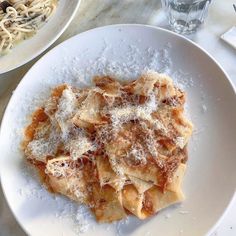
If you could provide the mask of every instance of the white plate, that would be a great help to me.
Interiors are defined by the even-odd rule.
[[[116,233],[120,235],[162,235],[175,236],[179,235],[194,236],[205,235],[217,222],[229,203],[235,191],[236,173],[235,169],[236,163],[235,155],[236,151],[236,110],[234,109],[236,102],[235,90],[221,67],[205,52],[190,41],[166,30],[140,25],[114,25],[95,29],[76,36],[59,45],[39,60],[25,76],[15,91],[8,106],[3,119],[0,139],[1,161],[1,179],[4,192],[10,207],[19,223],[27,233],[34,236],[41,235],[73,235],[84,230],[86,222],[91,222],[85,235],[112,235]],[[186,198],[183,204],[168,208],[150,219],[142,221],[129,217],[129,220],[118,224],[99,225],[89,216],[84,217],[79,214],[75,217],[77,211],[81,212],[84,208],[77,209],[77,205],[62,197],[55,197],[43,189],[38,182],[26,168],[18,148],[23,126],[27,123],[26,116],[33,110],[33,106],[43,102],[44,98],[48,96],[49,88],[59,83],[66,82],[83,86],[89,84],[92,75],[104,73],[116,75],[125,79],[129,77],[136,77],[142,70],[148,68],[155,69],[172,75],[179,85],[184,87],[188,94],[187,111],[195,125],[196,130],[189,146],[189,156],[188,167],[183,186]]]
[[[9,54],[0,57],[0,74],[7,72],[16,68],[28,62],[33,59],[47,49],[50,45],[54,43],[65,30],[73,18],[80,3],[80,0],[58,0],[58,5],[55,13],[43,27],[31,38],[23,41],[16,45]]]

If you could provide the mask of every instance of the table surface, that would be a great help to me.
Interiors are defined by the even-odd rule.
[[[137,23],[153,25],[168,28],[165,18],[161,9],[160,0],[82,0],[80,7],[74,19],[68,28],[64,33],[47,51],[72,36],[89,29],[105,25],[121,23]],[[234,84],[236,85],[236,50],[232,48],[220,39],[220,35],[236,24],[236,13],[234,10],[233,5],[236,1],[232,0],[223,1],[221,0],[213,0],[209,10],[209,14],[203,27],[195,34],[187,37],[194,41],[211,54],[225,70]],[[0,75],[0,121],[5,108],[15,88],[24,75],[29,69],[42,55],[23,66],[10,72]],[[15,235],[20,236],[25,234],[16,221],[9,209],[1,189],[0,190],[0,236],[10,236]],[[236,195],[231,205],[217,229],[211,236],[232,236],[236,235]]]

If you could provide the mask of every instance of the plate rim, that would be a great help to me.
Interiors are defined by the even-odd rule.
[[[61,36],[65,31],[66,30],[73,19],[78,10],[82,0],[77,0],[76,6],[73,11],[64,27],[60,29],[60,30],[56,35],[55,37],[54,37],[39,50],[37,51],[33,54],[21,62],[9,69],[5,69],[1,70],[0,68],[0,75],[2,75],[13,70],[18,68],[26,64],[34,59],[45,51]],[[64,42],[63,40],[62,44]],[[31,66],[30,70],[32,68]],[[49,51],[51,51],[50,49]]]
[[[158,31],[173,35],[176,37],[181,39],[193,45],[206,55],[221,71],[224,75],[231,88],[232,88],[235,96],[236,96],[236,87],[228,74],[218,61],[208,52],[203,48],[199,45],[191,40],[183,36],[169,30],[156,26],[144,24],[112,24],[90,29],[75,35],[62,42],[54,47],[46,53],[36,62],[31,67],[25,74],[17,86],[15,90],[19,88],[30,72],[36,67],[37,67],[40,62],[44,60],[44,57],[48,56],[48,54],[54,51],[63,44],[77,37],[91,32],[92,31],[100,31],[98,30],[120,27],[128,27],[149,28],[153,30],[158,30]],[[226,207],[221,214],[217,221],[213,225],[207,232],[206,235],[209,235],[213,233],[222,221],[226,214],[227,214],[233,203],[234,198],[236,199],[235,191]],[[0,183],[3,193],[3,195],[11,212],[18,224],[25,233],[30,235],[30,232],[28,232],[24,225],[21,224],[18,218],[15,214],[8,200],[7,195],[4,188],[3,183],[1,180],[2,178],[1,167],[0,170]],[[6,115],[8,112],[9,108],[16,93],[13,93],[7,105],[3,115],[0,127],[0,147],[2,142],[2,127],[5,123]],[[74,11],[74,15],[75,13],[77,11]],[[81,0],[79,0],[79,4]]]

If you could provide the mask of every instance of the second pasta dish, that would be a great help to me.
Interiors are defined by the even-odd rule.
[[[34,35],[55,11],[57,6],[57,0],[4,0],[0,0],[0,56],[9,52],[13,47],[17,43]]]

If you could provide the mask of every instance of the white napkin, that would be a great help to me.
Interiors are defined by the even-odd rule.
[[[221,39],[222,39],[230,45],[236,49],[236,26],[234,26],[225,33],[222,36],[221,34]]]

